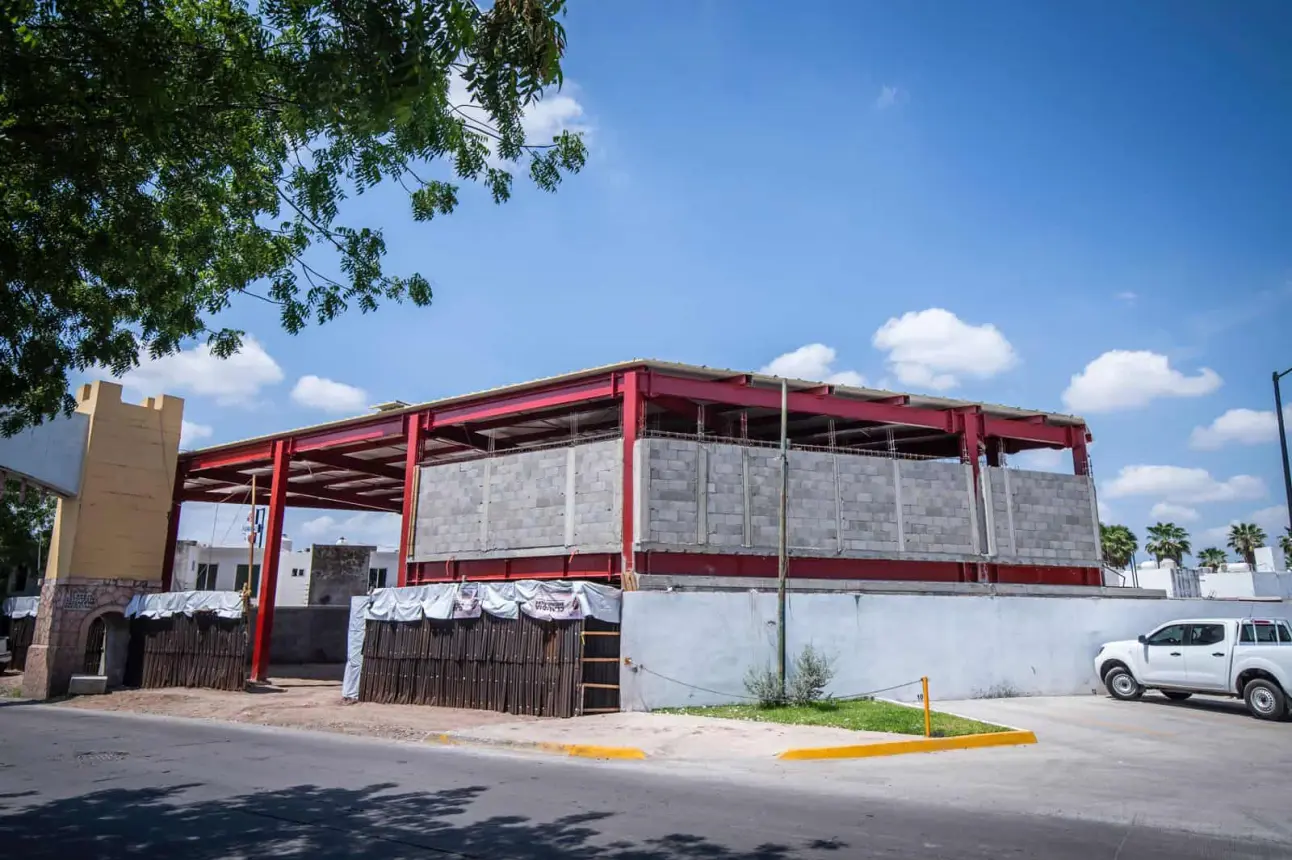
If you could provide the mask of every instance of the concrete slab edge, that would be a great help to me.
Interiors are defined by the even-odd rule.
[[[436,733],[428,736],[427,740],[438,744],[476,746],[551,754],[585,758],[615,760],[641,760],[647,758],[646,752],[638,748],[631,747],[549,742],[528,742],[478,738],[450,733]]]
[[[1035,735],[1032,731],[1014,730],[1012,731],[940,738],[917,738],[906,741],[896,741],[862,745],[831,747],[794,748],[781,752],[776,758],[784,760],[805,760],[863,758],[935,752],[949,750],[1025,745],[1038,743]]]

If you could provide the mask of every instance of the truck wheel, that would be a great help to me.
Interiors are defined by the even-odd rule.
[[[1124,667],[1118,666],[1112,669],[1106,674],[1104,679],[1107,690],[1114,698],[1125,701],[1137,700],[1143,695],[1144,689]]]
[[[1257,678],[1248,683],[1244,689],[1244,699],[1250,713],[1259,719],[1279,721],[1288,719],[1288,709],[1286,695],[1276,683],[1263,679]]]
[[[1193,694],[1189,692],[1163,691],[1163,695],[1170,700],[1175,701],[1183,701],[1189,699]]]

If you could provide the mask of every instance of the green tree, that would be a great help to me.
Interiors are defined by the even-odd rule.
[[[1255,570],[1255,549],[1264,545],[1267,539],[1266,533],[1257,525],[1250,523],[1238,523],[1231,526],[1227,545],[1242,557],[1248,564],[1251,570]]]
[[[1221,549],[1213,547],[1202,549],[1198,554],[1198,560],[1201,567],[1208,569],[1214,572],[1218,571],[1227,561],[1226,553]]]
[[[0,485],[0,570],[0,593],[6,589],[10,572],[25,571],[29,577],[39,576],[48,551],[57,501],[51,496],[43,496],[32,487],[23,491],[18,481],[9,481],[4,485]]]
[[[1181,566],[1183,557],[1191,553],[1191,547],[1188,534],[1184,529],[1173,523],[1159,523],[1147,528],[1147,533],[1150,540],[1145,546],[1146,551],[1153,555],[1160,566],[1164,559],[1172,559],[1177,566]]]
[[[1284,527],[1285,534],[1279,537],[1279,545],[1284,557],[1284,561],[1285,567],[1292,568],[1292,527]]]
[[[341,220],[342,200],[386,181],[403,186],[416,221],[451,214],[459,203],[459,181],[481,183],[498,204],[510,198],[513,169],[525,169],[536,186],[549,191],[585,164],[586,149],[578,133],[562,133],[549,140],[528,141],[521,120],[547,89],[561,85],[566,38],[560,22],[566,0],[497,0],[484,10],[471,0],[162,0],[144,3],[85,0],[12,0],[0,18],[0,429],[8,434],[70,408],[69,373],[104,365],[118,375],[136,364],[141,351],[156,356],[175,352],[193,338],[205,338],[222,358],[237,350],[243,333],[213,319],[232,304],[253,297],[276,305],[284,328],[294,334],[312,321],[325,323],[354,306],[366,314],[385,300],[429,305],[433,291],[421,273],[391,275],[382,268],[386,245],[381,231]]]
[[[1138,541],[1136,535],[1127,527],[1123,525],[1108,525],[1100,524],[1101,547],[1103,559],[1106,564],[1116,568],[1125,568],[1130,565],[1134,554],[1138,548]]]

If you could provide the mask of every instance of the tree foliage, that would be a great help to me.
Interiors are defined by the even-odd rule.
[[[1266,533],[1258,526],[1252,523],[1238,523],[1231,526],[1227,545],[1242,557],[1248,563],[1250,570],[1255,570],[1255,550],[1264,545],[1267,539]]]
[[[1225,565],[1227,560],[1226,553],[1221,549],[1214,547],[1202,549],[1198,554],[1199,565],[1203,568],[1215,572],[1219,571],[1221,567]]]
[[[165,0],[143,3],[80,0],[14,0],[0,23],[0,200],[5,228],[0,234],[0,428],[8,433],[69,408],[68,374],[101,365],[119,375],[135,365],[141,352],[155,356],[176,352],[186,340],[205,336],[222,358],[237,350],[242,332],[206,324],[235,301],[249,296],[278,305],[282,326],[294,334],[311,322],[324,323],[353,307],[368,313],[385,300],[429,304],[432,288],[421,273],[389,274],[382,267],[386,245],[381,231],[341,220],[342,199],[388,180],[404,186],[414,219],[427,222],[455,211],[460,181],[480,182],[499,204],[511,195],[513,168],[522,167],[537,186],[550,191],[585,163],[586,149],[578,134],[562,133],[550,141],[526,141],[523,112],[562,80],[564,0],[497,0],[485,11],[469,0]],[[454,81],[470,98],[449,98]]]
[[[1100,523],[1100,530],[1102,555],[1105,563],[1114,568],[1127,568],[1131,563],[1134,555],[1138,548],[1138,540],[1135,534],[1127,527],[1123,525],[1107,525]]]
[[[17,481],[12,481],[0,486],[0,589],[6,581],[5,572],[21,568],[38,575],[49,546],[56,506],[54,496],[44,496],[32,488],[23,489]]]
[[[1279,545],[1284,557],[1284,561],[1285,567],[1292,568],[1292,527],[1284,527],[1285,533],[1279,537]]]
[[[1191,545],[1187,531],[1174,523],[1159,523],[1146,529],[1149,540],[1145,546],[1146,551],[1153,555],[1159,565],[1165,559],[1171,559],[1177,567],[1181,566],[1183,557],[1191,553]]]

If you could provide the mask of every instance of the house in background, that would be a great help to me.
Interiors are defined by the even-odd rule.
[[[275,606],[292,606],[348,604],[348,596],[363,594],[372,589],[396,585],[397,552],[376,547],[341,543],[332,545],[316,544],[297,550],[289,538],[283,537],[279,566],[280,574],[274,602]],[[253,603],[258,602],[263,549],[258,547],[252,552],[244,545],[213,546],[195,541],[177,541],[172,586],[173,591],[196,590],[238,591],[250,582]]]

